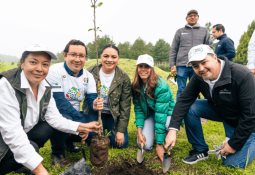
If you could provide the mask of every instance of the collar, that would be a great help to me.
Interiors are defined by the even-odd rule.
[[[65,61],[64,63],[64,67],[67,72],[70,76],[74,76],[73,70],[72,72],[71,70],[67,65]],[[81,69],[77,77],[80,77],[83,73],[83,69]]]
[[[227,35],[225,33],[223,34],[216,39],[221,40],[222,40],[222,39],[227,37]]]
[[[32,91],[31,87],[28,80],[25,75],[23,70],[22,69],[20,76],[21,80],[21,84],[20,87],[24,89],[30,89]],[[44,88],[45,90],[45,87],[50,87],[50,86],[45,80],[41,80],[43,81],[39,84],[39,88]]]
[[[221,63],[221,68],[218,76],[217,79],[212,81],[208,80],[203,80],[209,84],[214,84],[218,81],[221,76],[225,63],[225,61],[220,59],[219,59]]]
[[[186,27],[191,28],[199,28],[200,26],[199,22],[198,24],[197,22],[196,24],[192,26],[188,24],[185,25]]]

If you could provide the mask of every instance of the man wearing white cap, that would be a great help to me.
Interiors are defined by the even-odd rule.
[[[49,138],[53,131],[53,128],[67,133],[78,134],[85,140],[89,132],[99,130],[101,126],[96,122],[84,123],[76,122],[66,119],[60,114],[52,97],[51,86],[45,79],[48,73],[51,60],[56,58],[56,56],[41,45],[35,44],[24,51],[21,58],[19,67],[0,74],[0,135],[0,175],[23,168],[23,173],[25,169],[31,171],[36,175],[48,175],[47,171],[42,164],[43,158],[38,154],[39,150]]]
[[[174,109],[169,127],[169,131],[165,141],[165,147],[174,146],[176,141],[176,136],[177,130],[179,130],[182,119],[184,119],[186,132],[189,141],[192,146],[192,150],[190,151],[188,156],[183,159],[183,162],[189,164],[193,164],[201,160],[204,160],[208,158],[208,146],[205,141],[200,120],[201,117],[214,121],[223,122],[225,133],[227,138],[220,150],[220,154],[226,158],[222,158],[223,164],[227,166],[243,168],[255,158],[255,95],[254,91],[255,87],[255,80],[251,72],[246,67],[229,61],[225,58],[218,59],[213,50],[208,45],[199,45],[192,48],[189,52],[189,59],[188,64],[191,65],[195,73],[185,89],[179,98]],[[198,94],[202,93],[205,99],[197,99]]]

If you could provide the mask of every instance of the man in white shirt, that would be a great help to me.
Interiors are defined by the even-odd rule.
[[[40,147],[43,147],[44,143],[48,140],[54,128],[68,133],[79,134],[84,141],[90,131],[98,131],[101,126],[96,122],[87,123],[87,124],[76,122],[63,118],[56,107],[55,101],[52,97],[51,88],[49,84],[45,81],[45,77],[47,76],[51,59],[56,58],[54,54],[38,44],[36,44],[25,50],[22,55],[19,67],[0,74],[0,131],[1,135],[0,140],[0,174],[6,174],[12,171],[14,171],[24,166],[35,174],[38,175],[48,175],[47,171],[42,164],[43,159],[38,152]]]
[[[247,66],[251,71],[255,76],[255,31],[253,31],[253,33],[250,39],[248,46],[248,56],[247,54],[248,58],[247,58],[248,60]]]

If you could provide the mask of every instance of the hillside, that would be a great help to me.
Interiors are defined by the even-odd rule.
[[[15,56],[12,56],[8,55],[0,54],[0,62],[18,62],[19,60],[20,59]]]

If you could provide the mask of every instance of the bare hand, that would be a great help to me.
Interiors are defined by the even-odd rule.
[[[116,139],[115,137],[116,141],[116,142],[118,146],[122,146],[124,143],[124,133],[118,132],[116,134]]]
[[[161,145],[157,144],[156,147],[156,151],[157,155],[160,159],[163,163],[163,159],[164,151],[163,145]]]
[[[165,149],[168,149],[170,145],[171,149],[172,148],[175,146],[176,140],[177,131],[173,129],[170,129],[168,132],[168,133],[165,139],[165,146],[164,144]]]
[[[142,133],[142,129],[140,128],[138,128],[137,135],[138,139],[138,143],[141,145],[145,145],[146,143],[146,139],[144,135]]]
[[[220,153],[222,156],[228,156],[226,155],[232,154],[236,152],[236,150],[231,147],[228,143],[229,142],[225,142],[222,146],[222,150],[221,148]]]
[[[251,71],[254,76],[255,74],[255,69],[250,69],[250,71]]]
[[[33,170],[33,174],[38,175],[49,175],[49,174],[42,164],[41,163]]]
[[[100,97],[96,98],[93,102],[93,109],[96,110],[102,110],[103,109],[103,105],[104,99],[102,98],[98,98]]]
[[[170,71],[172,74],[176,74],[176,66],[172,66],[170,69]]]
[[[85,143],[85,141],[88,137],[88,133],[79,133],[79,136],[81,137],[81,141],[84,145]]]
[[[96,132],[100,132],[99,131],[101,128],[101,124],[100,126],[99,122],[93,121],[94,122],[84,123],[80,123],[79,128],[78,126],[77,132],[82,133]]]

